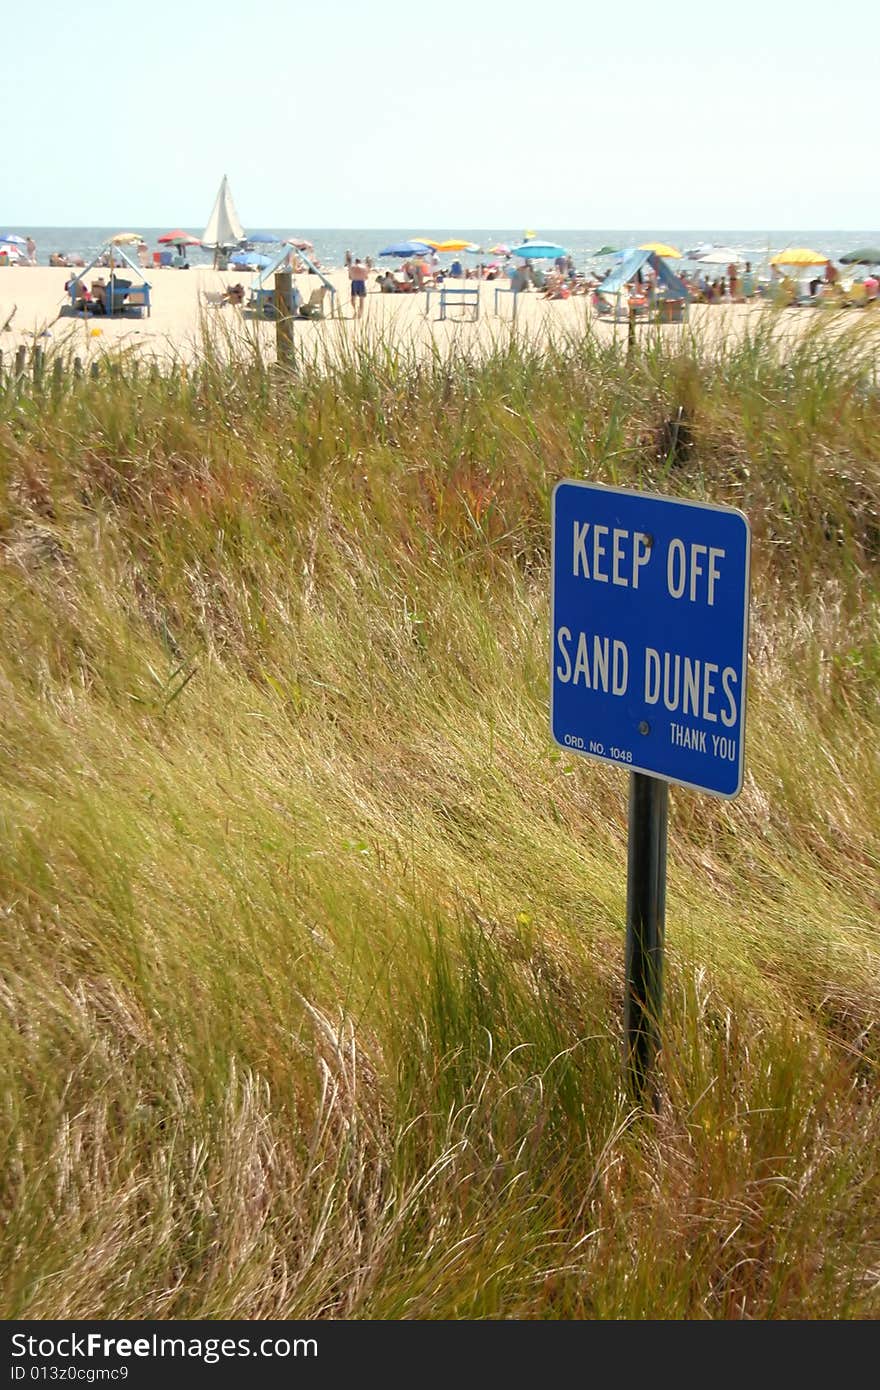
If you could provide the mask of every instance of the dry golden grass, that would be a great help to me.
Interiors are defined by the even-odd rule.
[[[3,1310],[10,1317],[869,1317],[880,1313],[880,1090],[877,1077],[880,593],[880,406],[872,335],[809,334],[782,356],[763,327],[733,347],[647,342],[632,360],[588,337],[539,352],[512,339],[482,360],[420,361],[380,341],[293,376],[208,354],[198,373],[136,377],[124,359],[100,380],[0,397],[0,605],[0,816],[2,820]],[[736,804],[673,793],[661,1113],[633,1116],[620,1079],[626,779],[550,744],[546,680],[549,495],[560,476],[588,477],[743,505],[755,532],[747,787]]]

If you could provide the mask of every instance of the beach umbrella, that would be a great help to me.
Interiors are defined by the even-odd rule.
[[[421,240],[410,240],[391,244],[378,253],[383,257],[406,257],[423,254],[430,249],[434,249],[434,244]]]
[[[249,243],[255,243],[268,244],[277,243],[280,239],[274,234],[264,231],[256,231],[251,233],[247,233],[244,239]]]
[[[682,259],[682,253],[674,247],[660,242],[651,242],[642,244],[638,248],[639,250],[652,252],[660,257],[670,259]]]
[[[719,265],[738,264],[744,262],[746,258],[741,252],[729,247],[714,247],[701,254],[690,258],[701,264],[710,265]]]
[[[305,239],[288,238],[286,244],[290,245],[300,251],[314,251],[314,245],[309,240]]]
[[[140,244],[143,239],[139,233],[129,232],[120,232],[109,238],[109,244],[118,246],[136,244]]]
[[[534,241],[527,241],[518,246],[511,248],[511,255],[526,259],[555,259],[560,256],[568,256],[567,249],[557,244]]]
[[[510,255],[510,247],[503,243],[499,243],[488,248],[488,254],[501,255],[505,256]]]
[[[179,229],[177,230],[167,233],[157,238],[158,244],[173,244],[182,258],[186,246],[197,246],[201,245],[200,238]]]
[[[593,253],[595,257],[599,257],[618,254],[618,248],[611,247],[610,245],[604,245]]]
[[[14,233],[8,232],[0,236],[0,242],[18,245],[26,245],[26,238]]]
[[[240,250],[229,257],[229,266],[239,269],[265,269],[272,264],[272,257],[251,251]]]
[[[433,243],[433,249],[439,252],[452,253],[466,251],[474,251],[478,249],[476,243],[460,239],[451,239],[438,243]]]
[[[771,266],[817,266],[827,264],[829,260],[828,256],[811,249],[802,247],[794,247],[783,250],[771,257],[769,262]]]
[[[848,265],[852,264],[871,265],[880,264],[880,248],[876,247],[868,247],[846,253],[840,257],[840,263]]]
[[[201,245],[200,238],[191,234],[178,229],[167,233],[157,238],[158,244],[173,244],[181,247],[188,245]]]

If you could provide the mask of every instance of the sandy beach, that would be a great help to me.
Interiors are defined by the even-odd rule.
[[[123,347],[149,359],[195,361],[208,334],[227,344],[256,342],[268,357],[275,355],[275,323],[258,317],[251,309],[217,305],[211,300],[237,281],[249,288],[251,275],[203,268],[150,271],[151,316],[85,317],[71,309],[64,287],[73,272],[66,268],[17,267],[0,269],[0,329],[11,318],[11,325],[0,333],[0,352],[7,366],[21,345],[65,352],[88,362],[108,351]],[[342,269],[328,274],[336,290],[336,316],[318,321],[296,320],[295,347],[306,355],[336,350],[363,332],[424,351],[483,350],[508,335],[514,298],[505,292],[507,280],[456,282],[480,293],[480,317],[473,323],[471,308],[453,307],[445,320],[440,320],[439,294],[382,294],[370,276],[363,321],[353,322],[347,273]],[[531,290],[518,296],[516,323],[520,334],[538,340],[581,334],[587,325],[606,340],[626,335],[627,324],[598,318],[585,295],[552,301]],[[756,299],[746,303],[690,306],[689,329],[711,340],[741,333],[765,311],[765,301]],[[778,330],[784,335],[799,334],[818,319],[816,309],[795,307],[777,316]],[[315,276],[300,273],[295,280],[305,300],[319,281]],[[837,317],[842,324],[865,322],[866,314],[851,310]],[[682,325],[668,324],[659,330],[666,336],[682,333]],[[97,270],[87,277],[90,283],[104,272]]]

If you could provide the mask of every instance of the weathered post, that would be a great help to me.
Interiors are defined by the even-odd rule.
[[[291,366],[293,359],[292,275],[290,271],[276,271],[274,278],[274,304],[276,320],[276,350],[278,365]]]

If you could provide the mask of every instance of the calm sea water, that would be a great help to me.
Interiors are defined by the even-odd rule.
[[[780,229],[741,230],[719,229],[555,229],[539,228],[535,234],[543,240],[557,242],[568,249],[578,266],[584,266],[599,248],[606,245],[618,248],[650,240],[666,241],[683,251],[707,242],[740,249],[758,264],[773,252],[789,245],[808,246],[836,260],[847,251],[880,243],[880,230],[847,231]],[[347,229],[297,228],[263,228],[283,239],[292,236],[313,241],[315,253],[325,267],[341,266],[346,251],[375,258],[384,246],[421,234],[436,240],[457,238],[470,240],[485,248],[500,243],[513,246],[523,240],[524,229],[425,228]],[[38,227],[21,224],[2,228],[24,235],[31,234],[36,242],[38,263],[46,265],[51,252],[60,251],[90,260],[102,243],[120,230],[140,231],[151,250],[158,249],[157,240],[169,228],[71,227]],[[191,264],[211,264],[211,254],[195,247],[188,252]],[[193,235],[200,236],[203,228],[187,228]],[[261,248],[271,253],[272,246]]]

